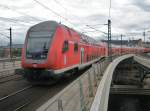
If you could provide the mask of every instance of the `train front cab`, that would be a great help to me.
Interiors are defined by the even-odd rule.
[[[33,26],[29,29],[27,33],[25,42],[24,47],[22,51],[22,55],[21,59],[22,69],[20,69],[16,70],[16,73],[23,74],[27,79],[34,78],[46,78],[50,75],[49,70],[50,69],[55,69],[59,67],[58,60],[59,56],[57,51],[59,51],[59,45],[63,46],[60,44],[56,44],[57,38],[57,36],[61,37],[62,32],[60,27],[59,24],[53,21],[46,21]],[[62,38],[58,41],[61,43]],[[51,70],[50,72],[52,72]]]

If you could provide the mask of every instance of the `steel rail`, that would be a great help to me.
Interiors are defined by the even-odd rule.
[[[11,73],[13,74],[8,74],[4,76],[0,76],[0,79],[3,79],[9,77],[16,75],[17,74],[15,74]]]
[[[14,77],[16,78],[12,78],[4,80],[2,81],[1,79],[0,84],[1,84],[14,80],[20,80],[24,78],[22,77]],[[9,77],[10,77],[10,76],[9,75]]]
[[[31,85],[29,86],[28,86],[18,91],[12,93],[4,97],[0,98],[0,102],[8,98],[13,96],[26,90],[32,88],[30,87],[34,87]]]
[[[24,104],[15,109],[14,111],[19,111],[27,105],[31,103],[29,102],[28,102]]]

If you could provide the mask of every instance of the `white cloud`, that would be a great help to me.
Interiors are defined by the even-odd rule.
[[[13,40],[19,42],[23,42],[24,39],[26,34],[27,29],[34,24],[38,23],[40,21],[34,20],[36,19],[29,17],[31,16],[43,20],[55,20],[59,22],[60,21],[70,27],[72,27],[79,30],[80,31],[86,31],[93,30],[88,28],[87,29],[86,25],[91,25],[107,23],[108,16],[109,0],[74,0],[76,1],[68,0],[37,0],[39,1],[57,13],[64,17],[69,19],[68,20],[73,23],[71,24],[63,19],[64,18],[59,17],[41,6],[33,0],[1,0],[0,7],[0,13],[1,13],[0,17],[2,17],[20,20],[25,21],[23,22],[15,23],[14,21],[6,20],[5,21],[0,19],[0,23],[1,27],[5,29],[10,27],[11,25],[14,30]],[[145,28],[149,28],[150,26],[149,21],[150,23],[149,17],[150,19],[149,8],[150,4],[149,0],[112,0],[111,12],[112,26],[112,32],[115,33],[122,33],[131,32],[142,31],[144,27]],[[103,34],[99,32],[89,32],[86,34],[88,34],[94,37],[100,36]],[[107,32],[107,28],[105,25],[104,27],[100,26],[99,27],[95,27],[96,29],[101,30],[105,32]],[[25,24],[24,22],[29,22]],[[6,8],[9,7],[10,9]],[[21,25],[24,24],[26,25]]]

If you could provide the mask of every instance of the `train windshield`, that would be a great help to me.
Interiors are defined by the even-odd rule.
[[[51,42],[52,39],[56,29],[58,25],[58,23],[54,21],[44,21],[46,22],[42,22],[31,27],[28,32],[27,46],[26,49],[26,58],[38,60],[42,59],[46,59],[47,57],[48,52]]]
[[[33,31],[29,32],[29,36],[27,42],[27,47],[26,54],[27,58],[34,59],[43,59],[47,58],[47,55],[49,47],[54,31],[34,31],[32,32]]]

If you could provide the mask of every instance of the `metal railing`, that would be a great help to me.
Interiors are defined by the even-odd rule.
[[[108,104],[109,94],[111,84],[113,73],[118,64],[122,61],[126,59],[130,58],[134,56],[133,54],[126,54],[128,55],[124,55],[115,59],[115,60],[111,62],[107,68],[107,70],[105,72],[100,84],[99,85],[96,93],[95,98],[92,104],[90,111],[107,111]]]
[[[108,59],[105,59],[105,60],[95,64],[87,71],[72,83],[66,88],[57,95],[50,100],[50,101],[46,103],[37,110],[38,111],[85,111],[89,110],[93,100],[94,96],[96,92],[97,87],[100,81],[102,76],[105,69],[108,65],[109,64]]]

